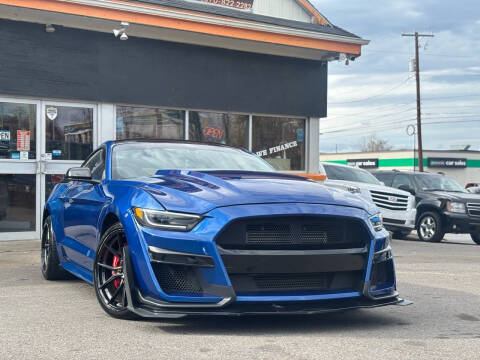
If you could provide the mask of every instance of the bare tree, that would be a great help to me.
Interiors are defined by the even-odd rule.
[[[362,152],[372,152],[387,151],[392,150],[392,146],[388,144],[388,141],[384,139],[380,139],[374,134],[371,135],[363,138],[360,143],[360,147]]]

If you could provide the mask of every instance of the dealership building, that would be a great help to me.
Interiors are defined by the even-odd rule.
[[[60,181],[68,168],[79,165],[92,150],[106,140],[139,138],[191,140],[215,142],[246,148],[258,154],[282,171],[313,172],[318,171],[319,119],[327,115],[327,78],[329,61],[351,61],[361,55],[361,47],[369,42],[332,24],[308,0],[149,0],[0,0],[0,240],[38,238],[41,230],[41,210],[55,183]]]
[[[480,151],[461,150],[423,150],[423,159],[424,171],[432,173],[441,173],[453,177],[463,186],[470,183],[480,183]],[[418,152],[401,150],[397,151],[392,151],[361,153],[320,154],[320,161],[330,162],[360,167],[369,170],[388,170],[411,171],[418,171]]]

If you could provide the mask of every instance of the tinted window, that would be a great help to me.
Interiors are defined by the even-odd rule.
[[[236,147],[248,148],[248,115],[241,115],[221,113],[203,112],[195,112],[193,111],[189,113],[189,139],[195,141],[219,143]]]
[[[428,191],[432,191],[436,190],[440,191],[461,192],[467,192],[464,188],[460,186],[457,181],[447,176],[442,175],[428,174],[416,174],[415,179],[422,190]]]
[[[112,162],[112,179],[123,179],[154,175],[159,170],[232,170],[255,171],[271,172],[275,170],[266,162],[257,156],[240,149],[220,146],[213,146],[198,144],[152,143],[125,143],[114,146]]]
[[[254,116],[252,130],[252,150],[271,164],[278,170],[305,170],[305,119],[286,118],[278,117],[266,117]]]
[[[380,185],[380,183],[374,176],[367,172],[367,171],[351,167],[331,165],[324,164],[323,166],[326,172],[327,178],[331,180],[339,180],[357,182],[373,184]]]
[[[396,188],[400,188],[400,186],[405,185],[412,189],[414,188],[409,175],[405,174],[397,174],[392,184],[392,187]]]
[[[92,177],[92,179],[97,180],[102,180],[104,177],[105,164],[104,157],[104,151],[103,149],[96,152],[85,162],[84,167],[88,167],[91,171]]]
[[[396,173],[388,173],[378,172],[373,174],[378,180],[383,182],[386,186],[392,186],[392,183]]]
[[[184,127],[185,111],[160,109],[161,108],[123,106],[116,106],[116,138],[119,139],[184,139]]]
[[[46,132],[46,153],[52,153],[52,160],[84,160],[93,150],[93,108],[88,108],[61,106],[47,105],[45,110],[46,124],[45,130]]]
[[[0,159],[14,159],[18,160],[25,159],[36,159],[36,105],[13,103],[0,103]]]

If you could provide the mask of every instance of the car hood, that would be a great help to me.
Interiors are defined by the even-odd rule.
[[[193,171],[159,171],[152,177],[137,179],[141,184],[141,188],[150,193],[166,210],[202,214],[219,207],[247,204],[278,203],[313,203],[345,206],[359,208],[373,214],[378,211],[375,206],[361,198],[344,191],[328,188],[313,181],[297,176],[279,173],[232,171],[207,171],[203,172]]]
[[[380,185],[367,183],[350,181],[338,180],[331,180],[327,179],[325,182],[326,185],[333,185],[342,186],[346,187],[351,186],[357,187],[361,189],[370,190],[388,193],[399,195],[408,196],[412,195],[408,192],[402,190],[390,187],[384,185]]]
[[[441,191],[423,191],[426,193],[432,196],[432,195],[437,197],[455,201],[467,202],[480,203],[480,194],[466,193],[455,192]]]

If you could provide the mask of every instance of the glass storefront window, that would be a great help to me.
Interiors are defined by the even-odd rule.
[[[305,170],[305,119],[274,117],[253,116],[252,129],[252,151],[263,158],[274,166],[278,170]]]
[[[168,110],[157,108],[123,106],[116,106],[116,138],[120,140],[123,139],[173,139],[177,140],[184,139],[184,131],[185,111],[173,110]]]
[[[0,159],[6,159],[27,160],[36,158],[36,139],[35,135],[36,125],[36,106],[32,104],[10,103],[6,103],[0,102]]]
[[[46,174],[45,177],[45,200],[46,202],[49,198],[51,193],[56,184],[61,183],[64,179],[64,174]]]
[[[46,153],[51,154],[53,160],[84,160],[93,150],[93,108],[47,105],[45,109],[46,113]]]
[[[194,141],[211,142],[219,143],[237,147],[248,148],[248,115],[242,115],[218,113],[206,112],[192,112],[189,113],[189,139]]]
[[[36,209],[35,204],[36,200],[36,176],[23,174],[9,174],[7,175],[0,175],[0,233],[9,232],[35,231],[36,223]]]

